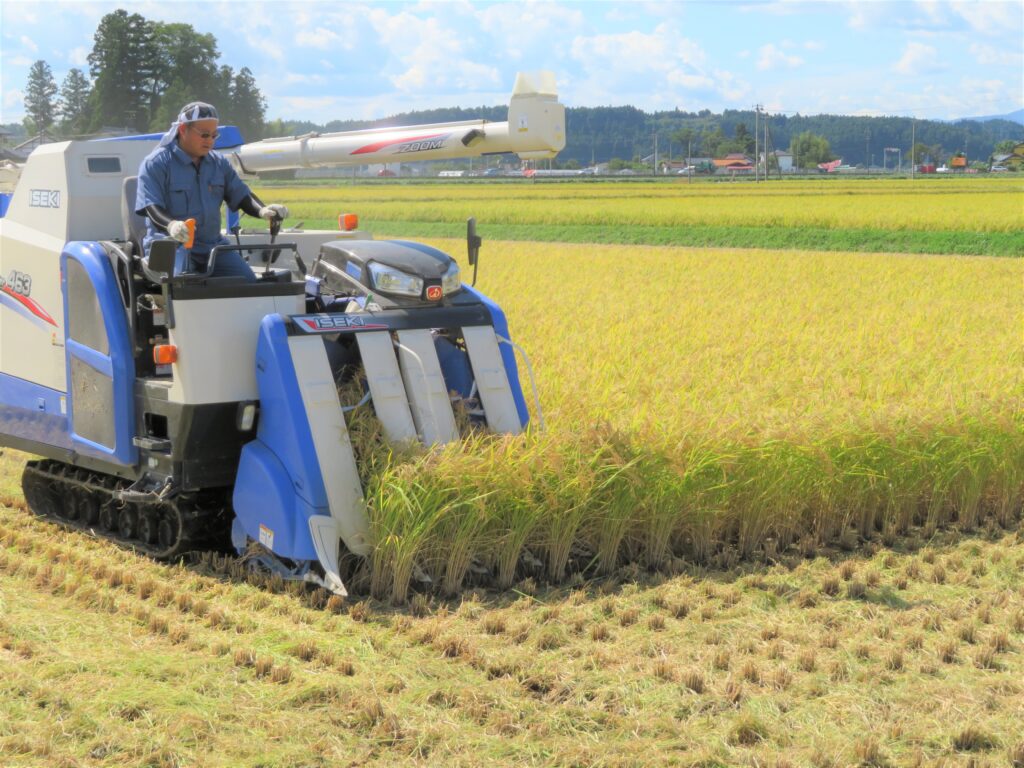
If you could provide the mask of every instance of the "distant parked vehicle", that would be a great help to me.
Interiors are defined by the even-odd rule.
[[[378,171],[377,176],[380,177],[396,177],[397,174],[393,171],[385,168]]]
[[[462,170],[446,170],[438,172],[438,177],[448,177],[452,178],[459,177],[463,177],[466,172]]]
[[[996,165],[990,168],[990,172],[1007,172],[1008,168],[1006,166]]]
[[[637,175],[636,171],[628,168],[624,168],[617,172],[616,175],[623,176],[633,176]]]
[[[489,168],[484,171],[482,175],[485,177],[496,177],[502,175],[501,169],[497,168]]]

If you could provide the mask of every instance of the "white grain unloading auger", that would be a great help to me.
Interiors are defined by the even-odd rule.
[[[170,275],[175,243],[155,243],[146,271],[139,258],[144,223],[134,212],[135,172],[160,135],[44,144],[29,156],[13,193],[0,199],[0,442],[46,458],[27,464],[22,485],[31,509],[71,527],[95,531],[163,559],[230,540],[240,553],[262,544],[263,562],[286,578],[315,582],[344,594],[339,568],[340,545],[361,556],[372,548],[359,475],[336,388],[359,370],[365,395],[359,407],[371,407],[388,439],[442,443],[459,438],[452,402],[458,400],[472,420],[496,432],[520,432],[529,420],[505,315],[495,303],[462,281],[456,261],[434,248],[406,241],[379,241],[360,231],[287,231],[288,243],[234,231],[236,243],[213,250],[207,272],[212,272],[218,250],[241,249],[257,267],[258,282],[200,274]],[[217,148],[248,173],[278,169],[454,158],[513,152],[525,158],[552,157],[565,146],[564,115],[551,75],[518,76],[506,123],[464,122],[273,139],[244,145],[237,130],[222,126]],[[480,238],[469,232],[470,261],[474,264]]]

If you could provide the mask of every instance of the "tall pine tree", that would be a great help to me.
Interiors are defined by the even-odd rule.
[[[262,138],[263,134],[266,104],[265,100],[258,88],[251,72],[247,67],[243,67],[233,79],[230,97],[230,119],[241,131],[242,135],[246,141],[254,141]]]
[[[157,50],[154,43],[152,25],[139,14],[129,14],[121,8],[102,18],[95,34],[93,51],[89,54],[90,73],[94,80],[91,126],[95,129],[108,125],[131,128],[148,125],[155,69],[157,65]]]
[[[59,102],[59,109],[61,117],[61,130],[66,135],[72,135],[84,133],[88,130],[89,120],[89,98],[91,91],[90,83],[82,71],[72,67],[62,83]]]
[[[219,54],[215,37],[211,34],[199,34],[190,24],[156,22],[153,26],[153,42],[156,52],[150,100],[150,129],[159,130],[167,128],[166,116],[173,118],[185,103],[196,100],[212,103],[220,109],[220,103],[228,94],[227,89],[223,87],[217,62]]]
[[[35,131],[40,133],[53,125],[56,112],[54,97],[58,91],[49,65],[43,60],[37,60],[30,69],[24,100],[25,108],[28,116],[32,121]]]

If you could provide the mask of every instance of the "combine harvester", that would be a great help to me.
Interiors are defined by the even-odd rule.
[[[257,270],[258,282],[196,274],[172,275],[174,241],[155,242],[146,268],[139,257],[144,221],[134,213],[136,170],[160,135],[44,144],[28,158],[0,224],[0,443],[44,457],[27,465],[22,483],[32,511],[73,528],[94,531],[162,560],[231,542],[239,553],[258,548],[260,563],[286,578],[311,582],[345,595],[339,567],[340,548],[365,557],[372,546],[357,465],[337,387],[360,370],[365,397],[356,407],[372,408],[388,440],[439,444],[459,439],[452,403],[458,399],[472,420],[498,433],[520,433],[529,417],[502,308],[462,281],[456,260],[438,250],[414,242],[374,240],[345,216],[340,231],[287,231],[288,242],[275,242],[276,230],[255,235],[229,231],[238,242],[213,249],[208,273],[219,251],[240,248]],[[283,138],[243,144],[238,130],[222,127],[217,149],[231,158],[240,172],[455,158],[514,152],[525,158],[553,157],[565,145],[564,114],[550,74],[517,77],[506,123],[475,121]],[[475,270],[480,240],[469,220],[469,262]]]

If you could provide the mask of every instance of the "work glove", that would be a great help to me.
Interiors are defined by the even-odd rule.
[[[189,239],[189,230],[185,221],[176,220],[169,223],[167,229],[169,236],[176,241],[180,243],[186,243]]]
[[[260,209],[259,214],[260,217],[268,220],[276,219],[280,221],[288,217],[289,212],[286,206],[278,204],[270,204]]]

